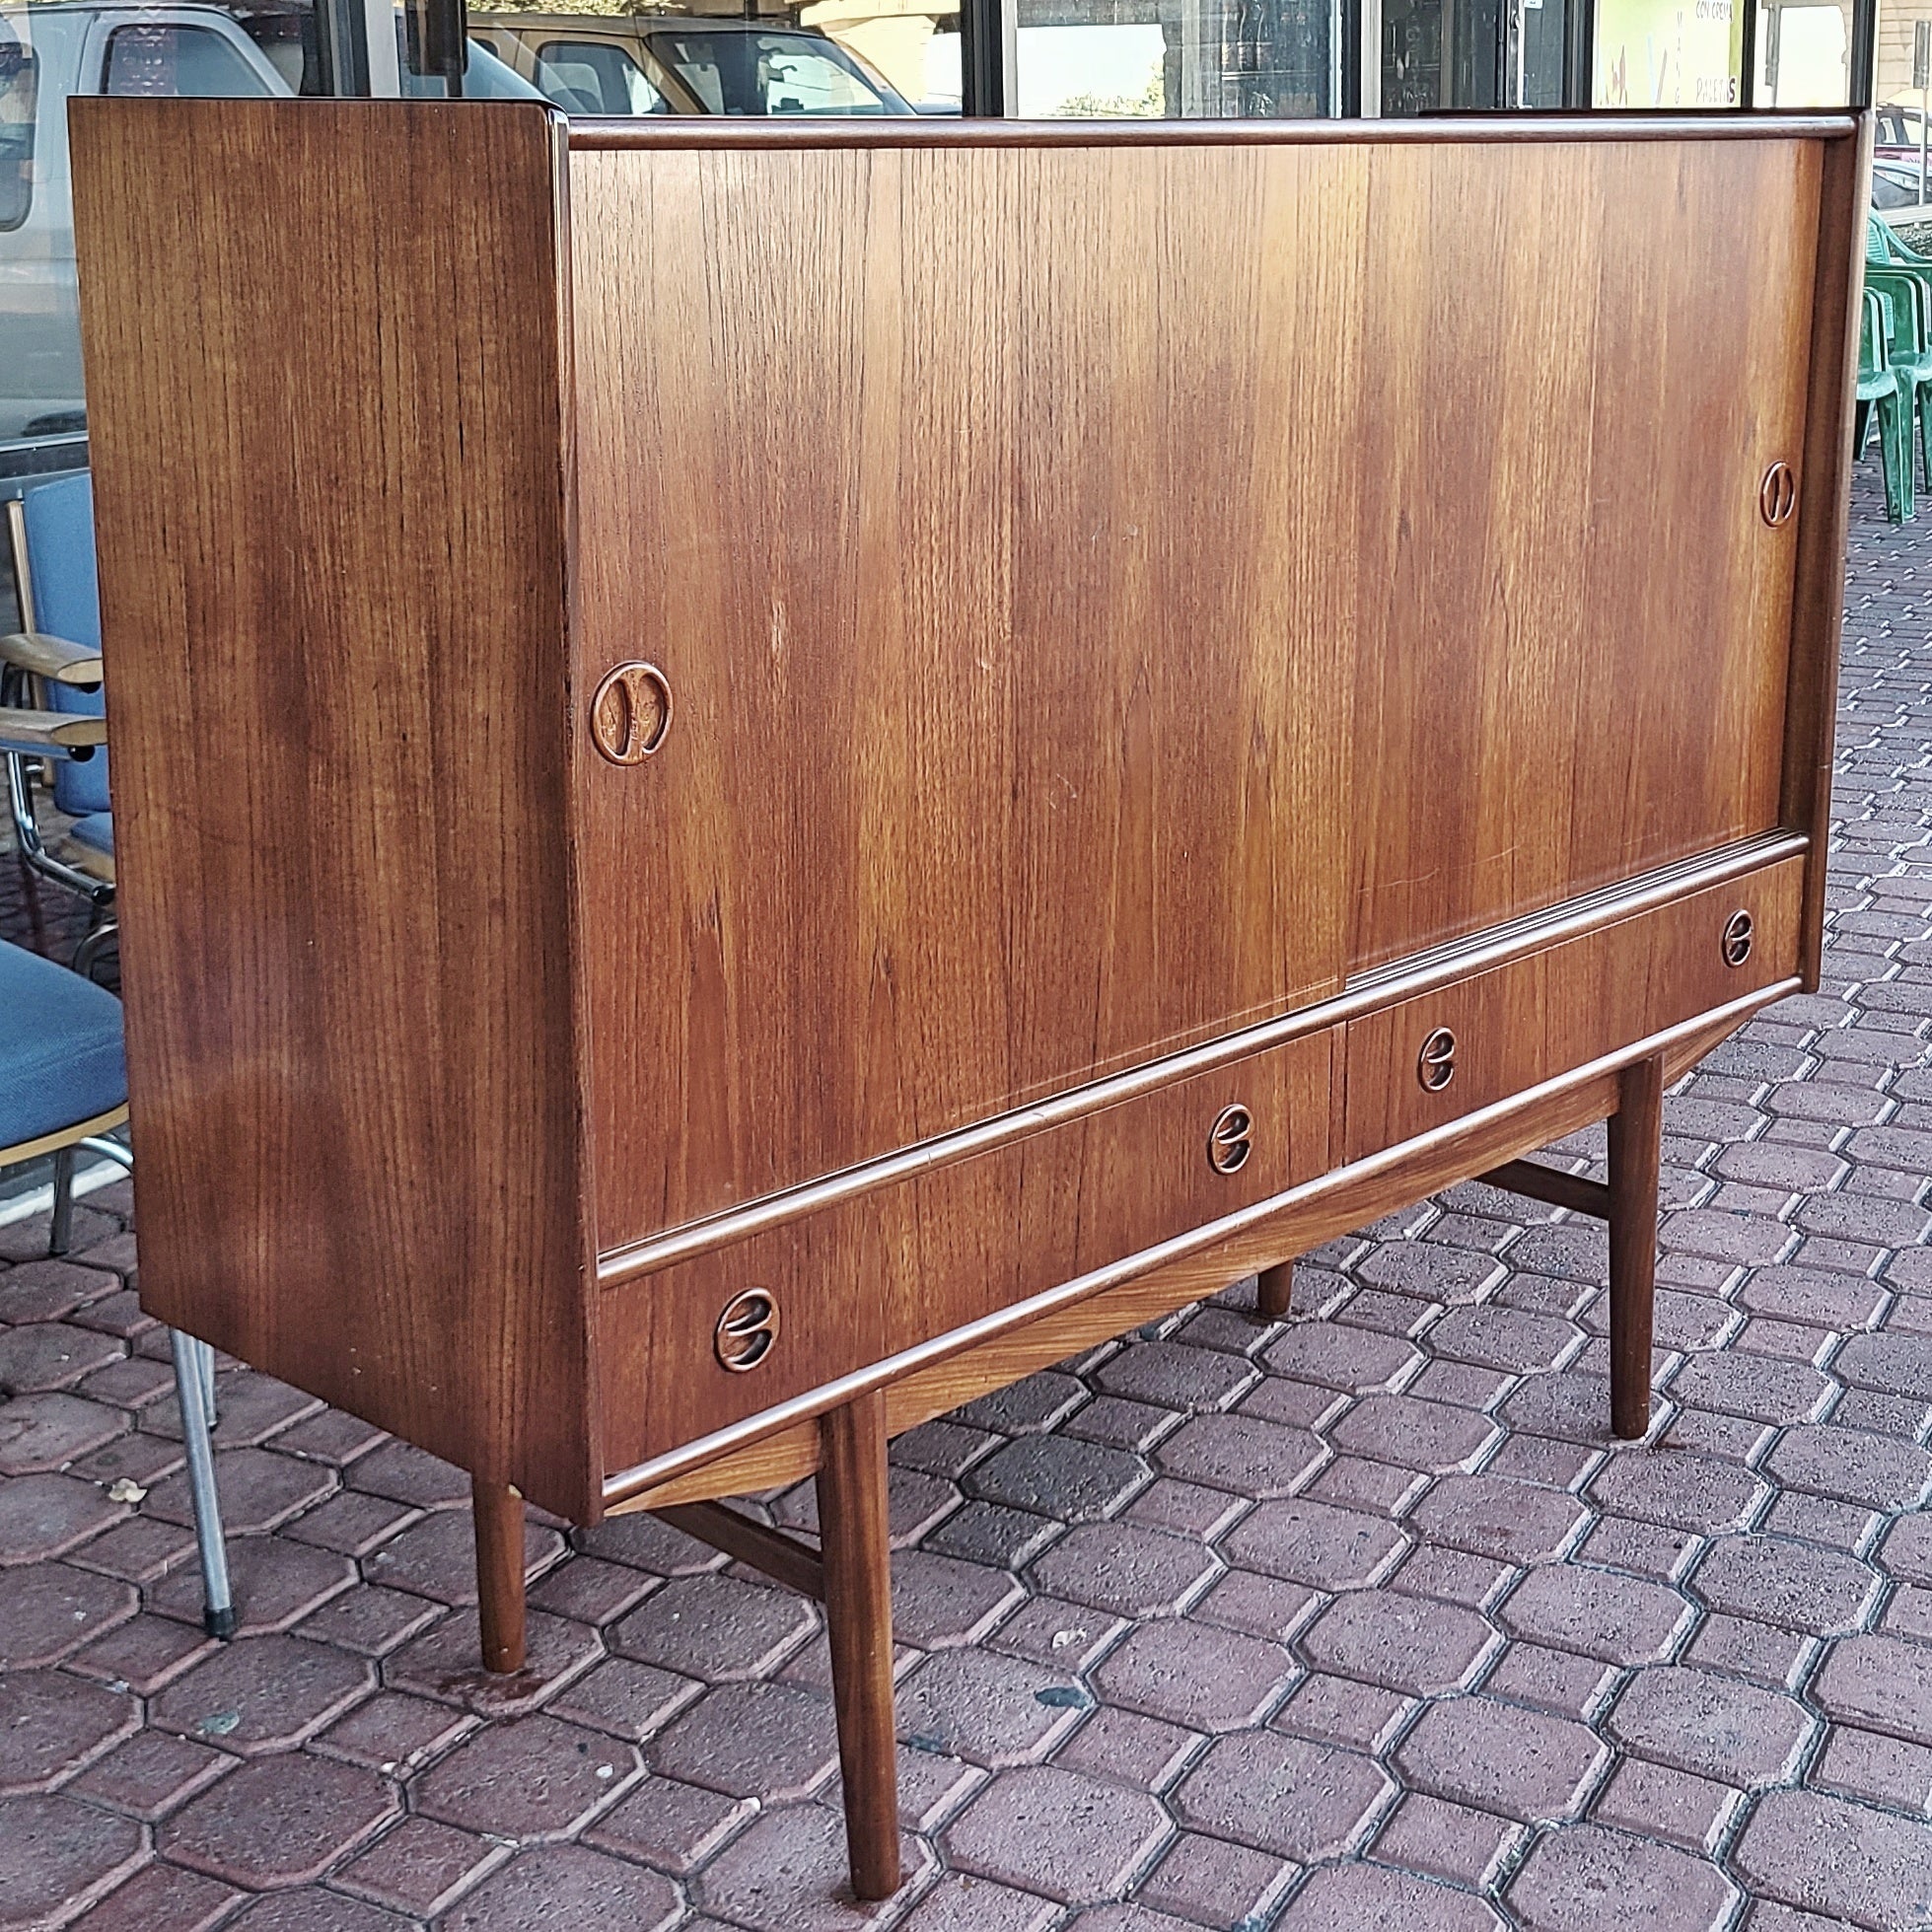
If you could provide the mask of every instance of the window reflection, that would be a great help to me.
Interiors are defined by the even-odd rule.
[[[1323,117],[1339,111],[1342,16],[1340,0],[1116,0],[1099,20],[1089,0],[1017,0],[1017,108],[1024,117]]]
[[[260,97],[270,90],[239,45],[207,27],[171,24],[141,24],[116,28],[109,36],[103,91],[111,96],[183,97],[194,98]]]
[[[38,74],[38,65],[35,52],[18,38],[4,19],[0,19],[0,231],[18,230],[26,221],[32,202]]]

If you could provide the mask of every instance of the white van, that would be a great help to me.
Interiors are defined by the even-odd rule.
[[[172,5],[113,4],[113,0],[55,0],[30,6],[0,4],[0,477],[79,465],[85,434],[65,102],[75,94],[266,98],[297,95],[313,57],[313,13],[306,4]],[[481,48],[471,45],[465,95],[541,99],[537,90]],[[403,75],[389,91],[441,95],[444,84]]]

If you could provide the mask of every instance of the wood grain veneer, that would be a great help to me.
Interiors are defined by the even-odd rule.
[[[541,113],[419,112],[361,104],[75,100],[71,135],[110,722],[127,1043],[145,1307],[164,1320],[555,1510],[594,1515],[586,1202],[568,840],[574,715],[564,649],[565,432],[556,133]]]

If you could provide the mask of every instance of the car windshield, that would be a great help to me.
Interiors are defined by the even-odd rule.
[[[910,107],[889,89],[865,76],[838,45],[822,36],[782,31],[724,31],[699,29],[651,33],[647,41],[650,51],[689,87],[707,112],[730,115],[875,115],[911,113]]]
[[[568,112],[608,115],[665,114],[674,110],[625,50],[609,43],[586,40],[549,40],[539,47],[537,85],[545,96]]]

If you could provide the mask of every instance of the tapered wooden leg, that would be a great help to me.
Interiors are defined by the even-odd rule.
[[[472,1510],[474,1523],[482,1660],[485,1671],[501,1675],[522,1670],[526,1655],[524,1500],[513,1487],[472,1476]]]
[[[1264,1322],[1279,1322],[1288,1319],[1291,1307],[1294,1262],[1290,1260],[1258,1271],[1257,1280],[1257,1313]]]
[[[1637,1439],[1646,1435],[1650,1420],[1653,1308],[1657,1236],[1664,1066],[1660,1055],[1630,1065],[1619,1077],[1618,1109],[1609,1121],[1610,1390],[1612,1431],[1618,1438]]]
[[[852,1888],[861,1900],[892,1896],[900,1884],[884,1394],[874,1391],[826,1414],[822,1421],[822,1463],[817,1481],[826,1607]]]

